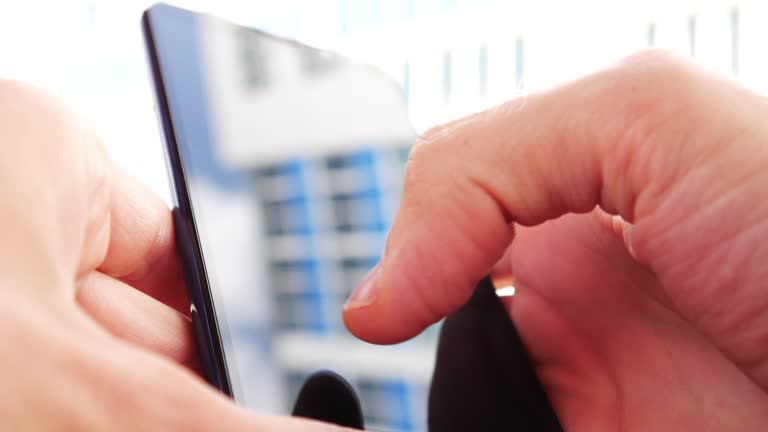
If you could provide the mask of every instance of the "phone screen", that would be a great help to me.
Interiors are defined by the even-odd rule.
[[[184,177],[200,253],[205,269],[205,279],[199,282],[210,290],[235,400],[263,412],[288,413],[305,376],[318,369],[331,369],[347,377],[360,395],[367,425],[387,430],[425,430],[426,395],[434,361],[436,334],[434,327],[408,343],[385,347],[373,346],[352,338],[341,321],[342,305],[350,291],[378,259],[400,199],[405,161],[415,138],[401,92],[395,82],[377,69],[334,54],[208,16],[158,5],[152,10],[154,47],[162,78],[161,88],[168,110],[165,120],[173,126],[180,166],[170,168]]]

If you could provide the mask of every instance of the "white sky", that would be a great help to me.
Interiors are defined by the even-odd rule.
[[[475,47],[477,42],[488,38],[503,42],[524,33],[526,40],[525,88],[537,88],[568,79],[644,47],[647,24],[655,21],[658,44],[685,53],[688,49],[687,19],[696,15],[696,59],[725,74],[730,73],[729,9],[738,4],[740,25],[739,80],[758,91],[768,92],[768,57],[764,53],[764,44],[768,37],[768,2],[761,0],[662,1],[552,0],[527,1],[459,0],[456,9],[435,15],[434,0],[416,0],[416,20],[346,37],[335,32],[338,17],[337,0],[221,0],[217,1],[187,0],[175,4],[208,11],[323,46],[333,47],[381,66],[397,76],[405,57],[423,65],[421,82],[412,81],[412,88],[425,91],[422,104],[414,100],[411,108],[417,130],[514,94],[514,85],[485,101],[465,100],[453,107],[435,107],[436,93],[428,91],[430,85],[441,78],[439,55],[445,48],[456,49],[457,59]],[[0,77],[30,80],[63,97],[101,132],[114,158],[164,196],[168,194],[139,27],[140,13],[151,1],[16,1],[0,0]],[[513,57],[498,56],[491,60],[491,75],[507,76]],[[470,76],[466,70],[457,69],[458,79]]]

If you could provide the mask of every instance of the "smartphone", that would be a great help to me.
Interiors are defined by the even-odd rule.
[[[407,153],[415,138],[402,92],[396,81],[375,68],[340,55],[210,16],[160,4],[144,12],[143,27],[172,187],[176,234],[191,302],[191,314],[205,379],[236,401],[264,412],[288,413],[299,386],[311,371],[330,368],[344,375],[356,389],[366,410],[366,423],[375,428],[405,431],[425,429],[426,396],[435,356],[436,329],[429,329],[416,339],[397,346],[378,347],[353,339],[341,322],[342,303],[353,287],[378,259],[400,199],[401,185]]]

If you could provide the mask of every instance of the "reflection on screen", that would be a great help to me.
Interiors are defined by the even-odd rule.
[[[287,413],[305,376],[318,369],[334,369],[348,378],[359,392],[369,427],[404,431],[425,430],[426,392],[433,364],[435,329],[406,344],[389,347],[370,346],[351,337],[341,322],[341,309],[346,296],[377,260],[399,202],[405,161],[414,137],[399,89],[377,70],[332,54],[214,19],[197,18],[156,34],[178,140],[210,282],[214,294],[232,380],[239,400],[262,411]]]

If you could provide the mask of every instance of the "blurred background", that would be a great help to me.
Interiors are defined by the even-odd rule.
[[[768,60],[763,43],[768,40],[768,2],[760,0],[728,1],[626,1],[372,0],[192,1],[169,2],[178,6],[214,13],[227,19],[338,52],[379,67],[399,85],[416,133],[433,125],[588,72],[645,47],[661,47],[686,55],[758,92],[768,93]],[[313,157],[266,162],[255,168],[251,184],[257,191],[260,211],[255,214],[233,201],[214,201],[208,205],[260,233],[264,259],[258,266],[274,289],[270,300],[247,297],[253,281],[229,278],[226,285],[241,287],[228,294],[233,305],[245,298],[272,308],[274,331],[265,337],[258,322],[231,329],[232,337],[254,345],[267,342],[269,349],[238,352],[239,376],[281,389],[279,400],[269,402],[257,395],[251,405],[284,413],[306,372],[333,364],[346,371],[361,394],[369,423],[386,430],[407,431],[424,430],[424,403],[432,359],[435,329],[403,349],[375,355],[349,340],[337,319],[341,300],[376,260],[399,198],[399,180],[411,141],[400,140],[385,150],[362,148],[324,155],[322,148],[312,149]],[[0,2],[0,77],[31,81],[61,96],[99,131],[115,160],[171,203],[170,193],[139,22],[148,1],[32,1]],[[233,251],[251,247],[252,238],[233,231],[209,246]],[[224,258],[218,270],[234,269],[250,264]],[[332,234],[332,257],[315,245]],[[230,315],[253,313],[241,304]],[[326,220],[317,223],[318,208],[326,208]],[[317,199],[317,180],[327,186]],[[268,356],[273,362],[266,369],[260,356]],[[269,383],[266,375],[278,377]]]
[[[768,57],[763,46],[768,37],[768,3],[760,0],[597,1],[535,0],[222,0],[216,1],[182,0],[169,3],[211,13],[281,35],[297,38],[312,45],[333,49],[381,67],[403,85],[416,129],[422,130],[437,122],[492,105],[517,94],[574,77],[647,46],[663,47],[693,57],[723,74],[731,76],[757,91],[768,92]],[[0,77],[32,81],[62,96],[100,131],[116,160],[168,200],[168,193],[139,25],[140,13],[154,2],[139,0],[45,1],[0,1]]]

